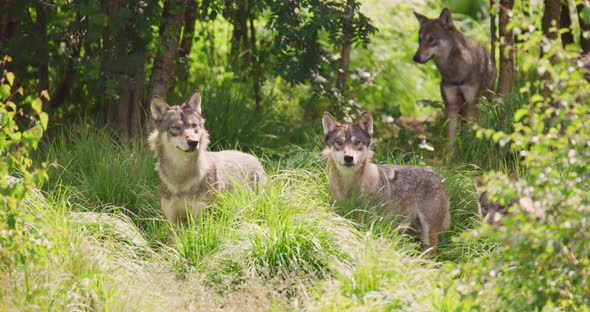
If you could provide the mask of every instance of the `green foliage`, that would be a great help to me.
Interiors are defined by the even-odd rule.
[[[539,309],[554,307],[573,309],[586,306],[590,303],[589,290],[590,262],[588,221],[590,217],[590,178],[588,165],[590,134],[588,120],[590,86],[583,78],[583,68],[574,55],[562,48],[558,42],[550,42],[537,28],[527,27],[528,21],[522,11],[515,11],[512,25],[519,37],[517,48],[522,57],[524,70],[538,73],[541,78],[526,83],[519,91],[527,101],[526,106],[516,111],[513,116],[514,131],[507,132],[489,129],[479,129],[478,135],[509,146],[511,151],[520,157],[523,178],[516,182],[508,180],[505,175],[491,173],[486,176],[490,182],[488,189],[493,198],[504,204],[515,198],[518,204],[511,207],[512,215],[499,229],[484,228],[483,233],[500,242],[496,257],[482,259],[464,268],[466,275],[461,298],[480,309],[505,310]],[[539,58],[534,53],[542,48],[543,56]]]
[[[73,186],[78,192],[69,199],[76,204],[77,210],[86,211],[106,210],[110,212],[121,212],[127,215],[143,229],[152,229],[156,239],[163,239],[166,231],[158,230],[160,226],[154,217],[160,215],[158,192],[153,192],[159,188],[159,181],[155,169],[155,160],[146,143],[136,142],[129,142],[121,138],[109,128],[98,129],[91,123],[78,122],[72,127],[55,134],[54,138],[48,140],[41,145],[41,152],[37,154],[35,158],[37,162],[58,163],[49,169],[50,178],[45,188],[46,191],[54,191]],[[133,179],[129,179],[129,172],[133,172]]]
[[[22,213],[21,208],[27,197],[47,179],[44,163],[42,168],[34,168],[29,155],[35,150],[42,135],[47,126],[47,115],[41,111],[41,99],[28,96],[23,98],[24,92],[22,88],[14,88],[15,75],[5,69],[11,60],[9,55],[0,60],[2,71],[0,78],[0,220],[0,271],[13,270],[16,266],[24,271],[24,292],[30,294],[31,289],[28,280],[28,268],[44,255],[49,245],[46,239],[45,234],[28,225],[36,220],[35,216]],[[30,106],[32,113],[27,112]]]
[[[516,91],[505,98],[494,98],[491,102],[484,98],[480,101],[481,115],[476,124],[463,123],[455,140],[455,146],[458,153],[455,154],[459,161],[475,164],[481,168],[504,171],[507,172],[518,167],[520,159],[518,155],[510,150],[508,145],[508,141],[483,135],[484,132],[489,133],[493,131],[500,133],[512,133],[514,130],[513,122],[515,117],[518,112],[524,110],[523,106],[527,99],[526,95],[521,94]],[[432,131],[440,134],[439,138],[443,138],[445,131],[445,124],[440,124],[433,127]],[[444,142],[440,141],[433,144],[443,146]],[[518,89],[518,84],[515,84],[514,89]],[[446,149],[439,152],[446,153]],[[480,131],[482,128],[487,130]]]
[[[331,56],[327,47],[322,41],[322,31],[327,34],[329,43],[336,49],[341,47],[345,38],[347,25],[346,16],[347,5],[351,2],[354,12],[350,33],[354,42],[366,46],[369,41],[369,36],[376,31],[369,18],[360,11],[360,3],[356,1],[297,1],[293,2],[277,1],[268,1],[268,6],[270,10],[270,16],[266,27],[276,32],[272,48],[274,54],[278,56],[278,65],[275,71],[291,83],[299,83],[313,79],[317,81],[329,77],[324,68],[329,67]]]

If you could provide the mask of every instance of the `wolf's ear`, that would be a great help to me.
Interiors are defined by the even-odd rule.
[[[151,101],[150,106],[152,117],[155,121],[159,121],[162,119],[166,112],[169,108],[168,104],[161,98],[158,96],[154,96]]]
[[[193,109],[200,115],[201,115],[201,96],[199,90],[195,90],[194,92],[186,103],[187,106]]]
[[[324,135],[325,136],[336,128],[337,124],[337,123],[333,116],[327,112],[324,112],[322,119],[322,123],[323,127]]]
[[[427,17],[421,14],[414,11],[415,12],[413,12],[416,17],[418,20],[420,24],[421,25],[427,21],[428,19]]]
[[[517,172],[513,170],[511,170],[508,175],[508,176],[510,180],[515,182],[520,180],[520,178]]]
[[[444,8],[441,13],[438,19],[443,23],[443,25],[447,26],[448,28],[452,28],[453,26],[453,22],[451,13],[449,9],[448,8]]]
[[[481,189],[485,187],[485,183],[483,177],[479,174],[475,174],[473,178],[474,183],[477,191],[480,192],[481,192]]]
[[[367,111],[364,111],[358,118],[356,122],[361,128],[368,132],[371,137],[373,134],[373,119],[371,113]]]

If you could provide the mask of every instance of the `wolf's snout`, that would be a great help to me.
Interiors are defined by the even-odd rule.
[[[352,164],[354,159],[353,156],[349,155],[345,155],[344,158],[344,162],[347,164]]]
[[[424,64],[424,62],[420,56],[418,52],[414,55],[413,60],[414,62],[422,64],[423,62]]]
[[[199,142],[195,140],[187,140],[187,144],[191,149],[195,149],[197,146]]]

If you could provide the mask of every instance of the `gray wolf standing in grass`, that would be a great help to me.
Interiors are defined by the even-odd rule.
[[[253,187],[257,184],[264,184],[266,177],[264,170],[259,160],[254,156],[239,151],[231,150],[216,152],[206,151],[209,143],[209,135],[204,125],[205,121],[201,115],[201,94],[196,90],[193,95],[182,105],[170,106],[162,99],[156,95],[151,102],[151,113],[156,124],[156,128],[149,137],[149,143],[157,158],[156,169],[161,180],[160,200],[163,213],[167,220],[176,226],[185,221],[188,211],[195,217],[207,206],[216,191],[227,191],[232,189],[235,183],[247,183]]]
[[[383,203],[386,209],[385,214],[390,215],[398,214],[404,217],[406,222],[415,226],[417,230],[421,232],[421,239],[426,247],[435,248],[439,240],[439,235],[449,228],[450,218],[448,197],[439,177],[431,170],[423,167],[391,165],[376,165],[371,162],[372,151],[371,147],[373,132],[373,119],[369,112],[363,112],[354,124],[345,124],[337,122],[329,113],[325,112],[322,119],[325,147],[324,153],[329,160],[330,172],[329,180],[331,197],[337,202],[341,201],[348,195],[362,196]]]
[[[480,96],[489,94],[489,90],[493,90],[496,77],[496,71],[495,62],[481,45],[463,35],[454,27],[450,11],[445,7],[438,18],[430,19],[423,15],[414,12],[420,24],[419,37],[419,47],[413,58],[415,62],[422,64],[433,59],[442,77],[440,88],[445,107],[445,114],[448,120],[447,129],[447,135],[449,142],[449,153],[453,154],[453,142],[457,129],[459,115],[468,120],[479,117],[479,109],[476,102]]]

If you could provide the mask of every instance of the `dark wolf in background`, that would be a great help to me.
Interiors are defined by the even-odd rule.
[[[418,13],[414,12],[420,24],[419,37],[419,47],[413,58],[415,62],[422,64],[433,59],[442,76],[442,80],[440,85],[441,93],[445,108],[445,114],[448,120],[447,129],[447,135],[449,142],[449,153],[453,152],[453,142],[457,129],[459,115],[468,120],[479,117],[478,98],[489,93],[494,87],[496,76],[495,62],[481,45],[463,35],[454,27],[450,10],[444,8],[438,18],[432,19]]]
[[[479,197],[478,200],[478,206],[481,220],[491,225],[501,225],[506,217],[509,215],[509,207],[517,203],[515,199],[506,205],[502,205],[496,201],[492,201],[489,197],[487,189],[487,185],[481,175],[478,174],[474,176],[474,184]],[[513,181],[518,181],[520,178],[516,172],[512,171],[509,174],[509,178]]]

